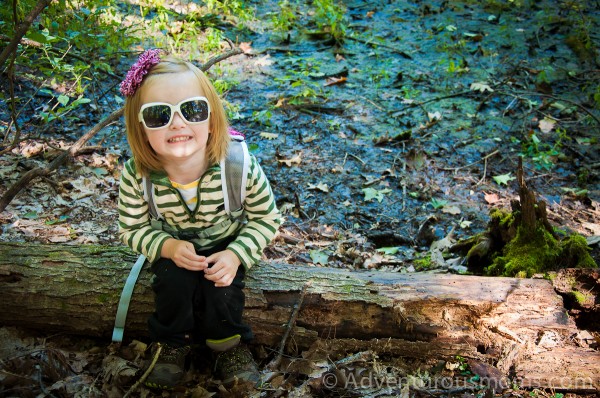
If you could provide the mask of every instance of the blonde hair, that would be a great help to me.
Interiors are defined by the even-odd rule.
[[[162,78],[168,78],[169,74],[193,72],[196,77],[205,96],[209,100],[211,111],[209,121],[209,135],[207,145],[207,155],[209,164],[217,163],[225,158],[230,140],[229,125],[222,103],[213,85],[204,73],[197,67],[190,63],[171,56],[161,57],[160,62],[151,68],[136,91],[134,95],[126,97],[124,112],[127,135],[127,139],[131,148],[137,170],[143,175],[147,175],[151,171],[165,170],[158,156],[150,145],[142,124],[137,117],[142,106],[141,99],[142,88],[154,80]]]

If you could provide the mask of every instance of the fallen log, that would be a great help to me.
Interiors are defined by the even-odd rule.
[[[600,352],[574,345],[571,337],[578,332],[574,322],[566,313],[562,300],[548,280],[482,277],[426,273],[405,274],[375,271],[364,272],[263,262],[247,274],[245,318],[255,331],[257,343],[276,347],[284,334],[290,314],[305,285],[306,293],[289,341],[289,346],[308,347],[319,339],[370,340],[395,355],[413,358],[451,358],[457,355],[493,364],[505,374],[514,371],[522,386],[575,390],[590,390],[600,386]],[[21,327],[106,338],[111,335],[120,292],[136,256],[123,247],[49,245],[26,243],[0,243],[0,325]],[[126,338],[143,338],[146,334],[146,319],[153,309],[153,296],[150,286],[151,274],[145,269],[142,273],[134,291],[127,320]]]

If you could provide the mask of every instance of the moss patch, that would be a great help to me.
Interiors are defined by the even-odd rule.
[[[496,208],[495,208],[490,211],[490,216],[493,220],[497,220],[499,225],[507,228],[511,226],[514,221],[514,218],[513,213],[502,209]]]
[[[429,254],[428,254],[421,258],[419,258],[414,260],[413,263],[415,270],[420,271],[431,269],[432,267],[431,255]]]
[[[535,274],[559,268],[576,267],[596,267],[596,263],[590,255],[586,240],[581,235],[573,235],[561,242],[557,241],[544,227],[538,227],[534,233],[525,233],[523,228],[519,227],[515,238],[506,245],[499,256],[495,257],[491,265],[485,269],[488,275],[495,275],[525,277],[530,277]]]
[[[586,302],[590,296],[586,295],[585,294],[578,291],[573,291],[569,293],[575,300],[579,305],[583,306]]]
[[[562,251],[561,256],[562,264],[564,268],[596,268],[597,264],[591,256],[590,253],[591,249],[589,247],[585,238],[580,235],[571,235],[569,238],[561,242],[561,247]]]

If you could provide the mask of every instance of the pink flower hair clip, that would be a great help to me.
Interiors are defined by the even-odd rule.
[[[160,62],[160,55],[161,50],[157,49],[150,49],[143,52],[139,57],[136,63],[133,64],[127,73],[125,78],[120,85],[120,92],[125,96],[133,96],[141,84],[143,78],[151,68]]]

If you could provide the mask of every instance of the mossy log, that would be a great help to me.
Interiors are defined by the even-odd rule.
[[[571,338],[577,331],[575,324],[566,314],[561,297],[555,293],[550,281],[437,274],[403,274],[374,271],[362,272],[264,262],[254,268],[247,274],[245,318],[255,331],[256,343],[277,346],[286,330],[291,311],[307,283],[306,294],[289,342],[290,347],[307,347],[319,339],[372,340],[395,355],[435,360],[459,355],[493,364],[506,374],[511,369],[516,370],[521,385],[586,390],[600,386],[600,353],[574,345]],[[0,324],[105,338],[110,337],[121,289],[136,256],[124,248],[90,245],[76,246],[23,243],[0,243]],[[127,320],[126,339],[145,337],[147,315],[153,310],[153,296],[150,286],[150,272],[143,271],[134,292]],[[553,335],[553,346],[539,336]],[[559,366],[566,360],[563,355],[569,355],[569,369]],[[527,374],[536,368],[534,380]],[[539,369],[553,369],[546,374]]]

